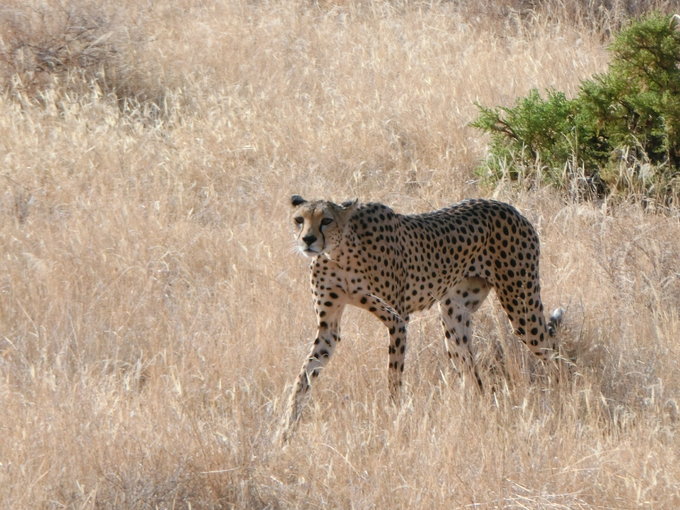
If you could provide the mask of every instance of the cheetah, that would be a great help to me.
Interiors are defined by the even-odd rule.
[[[311,283],[318,330],[309,355],[305,361],[294,385],[284,422],[284,440],[298,420],[311,382],[328,362],[340,340],[340,321],[345,306],[352,305],[371,311],[389,330],[388,365],[388,386],[394,401],[400,389],[407,341],[407,326],[412,313],[428,309],[438,303],[445,332],[444,345],[447,355],[460,372],[469,374],[481,389],[482,381],[475,367],[472,346],[471,317],[493,288],[516,333],[535,355],[542,359],[553,359],[557,353],[555,330],[562,317],[563,309],[557,308],[546,323],[544,318],[539,285],[539,239],[531,223],[509,204],[491,200],[471,199],[437,211],[413,215],[401,215],[384,204],[353,201],[337,204],[327,201],[309,201],[293,194],[291,201],[297,249],[311,259]]]

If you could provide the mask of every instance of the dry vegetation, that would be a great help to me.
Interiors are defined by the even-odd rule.
[[[15,0],[0,7],[0,507],[49,508],[677,508],[680,504],[680,427],[677,404],[680,390],[680,224],[677,211],[652,216],[633,206],[567,202],[549,190],[479,189],[472,171],[484,154],[486,140],[466,125],[477,115],[473,102],[508,104],[534,86],[575,91],[580,80],[606,68],[608,30],[644,4],[619,2],[609,9],[563,7],[556,1],[531,12],[525,2],[246,1],[71,2]],[[480,344],[506,346],[511,379],[503,392],[482,399],[450,376],[443,361],[438,320],[428,312],[412,322],[404,406],[395,409],[386,400],[386,333],[374,319],[356,310],[345,315],[343,344],[314,389],[314,400],[292,442],[283,450],[272,443],[289,387],[315,333],[305,262],[292,252],[287,197],[294,192],[313,197],[383,201],[404,212],[424,211],[471,196],[493,196],[514,203],[537,225],[543,241],[542,277],[546,306],[566,305],[565,353],[575,358],[574,376],[557,386],[531,380],[532,362],[516,344],[494,297],[478,313],[476,333]]]

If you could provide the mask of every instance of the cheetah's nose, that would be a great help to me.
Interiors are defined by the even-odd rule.
[[[304,242],[309,246],[314,243],[317,239],[316,236],[312,235],[307,235],[302,238],[303,242]]]

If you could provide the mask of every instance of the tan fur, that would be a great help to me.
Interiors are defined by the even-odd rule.
[[[445,331],[445,349],[453,364],[472,376],[481,389],[482,383],[474,364],[470,315],[477,310],[493,287],[517,334],[536,355],[543,359],[554,357],[558,346],[552,337],[564,311],[557,309],[547,323],[544,319],[539,280],[539,239],[531,224],[510,205],[490,200],[467,200],[445,209],[418,215],[399,215],[383,204],[349,202],[341,205],[326,201],[307,201],[296,195],[291,199],[297,244],[300,252],[312,258],[311,277],[318,331],[310,353],[299,374],[291,398],[284,426],[287,435],[299,418],[305,396],[309,391],[310,383],[327,363],[340,339],[339,324],[345,305],[354,305],[372,312],[388,329],[390,337],[388,352],[388,379],[391,395],[395,398],[401,383],[406,345],[406,331],[410,315],[438,303]]]

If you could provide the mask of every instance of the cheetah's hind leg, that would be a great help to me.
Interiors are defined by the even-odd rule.
[[[471,315],[477,311],[487,296],[491,288],[486,280],[472,276],[451,287],[439,304],[440,312],[445,332],[444,346],[448,357],[456,370],[466,373],[475,381],[479,389],[483,391],[483,384],[475,363],[475,350],[473,346],[473,341],[471,325]]]

